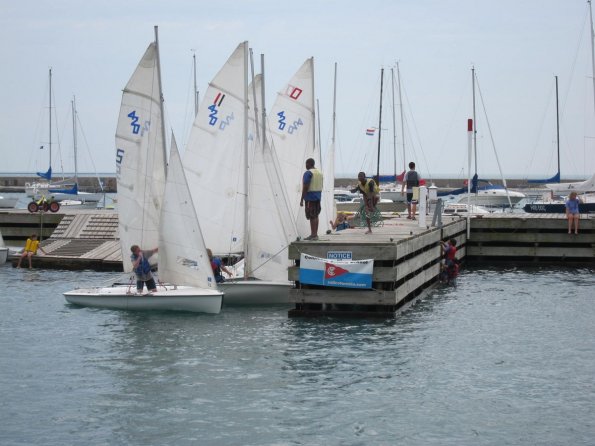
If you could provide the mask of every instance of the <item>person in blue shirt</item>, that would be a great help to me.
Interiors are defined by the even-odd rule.
[[[577,196],[577,192],[571,192],[569,196],[567,201],[565,202],[566,214],[568,221],[568,234],[572,234],[572,227],[574,222],[574,234],[578,234],[580,214],[579,209],[580,200]]]
[[[222,273],[223,271],[231,277],[232,273],[224,266],[222,260],[218,257],[214,257],[212,253],[211,249],[207,249],[207,252],[211,266],[212,268],[216,283],[221,283],[225,281],[225,279]]]
[[[156,284],[151,271],[151,266],[148,259],[154,254],[158,252],[158,247],[150,250],[143,250],[137,245],[133,245],[131,248],[131,260],[134,272],[135,272],[137,281],[137,293],[142,293],[144,285],[146,285],[148,290],[152,293],[157,292]]]
[[[314,159],[310,158],[306,160],[306,171],[303,175],[302,186],[302,193],[300,202],[300,206],[303,207],[305,201],[305,214],[306,218],[310,223],[311,234],[304,240],[318,240],[319,215],[321,211],[321,196],[323,185],[323,175],[319,170],[315,168],[315,163]]]

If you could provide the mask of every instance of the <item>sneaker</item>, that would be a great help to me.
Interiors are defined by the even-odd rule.
[[[318,236],[313,236],[311,235],[307,237],[303,240],[310,241],[314,241],[318,240]]]

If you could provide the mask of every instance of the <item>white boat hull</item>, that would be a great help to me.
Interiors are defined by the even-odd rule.
[[[223,295],[222,291],[201,289],[187,286],[159,285],[156,293],[150,293],[136,294],[136,284],[128,285],[116,285],[111,287],[78,289],[64,293],[65,299],[72,304],[83,306],[112,309],[137,310],[183,311],[216,314],[220,312],[223,300]]]
[[[249,306],[268,305],[289,304],[289,289],[293,286],[293,282],[283,282],[252,280],[232,280],[234,279],[218,284],[218,288],[225,293],[224,302],[224,306]]]
[[[8,255],[8,248],[2,247],[0,247],[0,264],[4,264],[6,262]]]
[[[479,191],[477,195],[472,193],[469,197],[469,204],[486,207],[508,207],[509,205],[508,196],[504,193],[491,190],[484,191]],[[443,196],[442,199],[453,203],[467,203],[467,194],[461,194],[459,195]],[[513,191],[509,191],[510,197],[510,202],[514,205],[516,204],[526,196],[519,192]]]

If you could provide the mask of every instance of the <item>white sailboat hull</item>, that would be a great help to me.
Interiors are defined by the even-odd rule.
[[[8,248],[2,247],[0,247],[0,265],[5,263],[7,259],[8,255]]]
[[[476,194],[472,193],[469,197],[469,204],[487,207],[505,207],[509,206],[508,196],[507,196],[505,191],[495,190],[481,190]],[[449,195],[441,197],[445,200],[454,203],[467,203],[467,193],[463,194],[449,196]],[[525,194],[515,191],[509,191],[510,201],[514,205],[524,198],[525,198]]]
[[[14,208],[16,205],[18,201],[18,197],[10,197],[0,196],[0,208]]]
[[[218,288],[225,293],[224,306],[251,306],[266,305],[289,304],[289,289],[293,286],[293,282],[284,282],[257,280],[236,280],[232,279],[222,283],[218,284]]]
[[[111,309],[136,310],[184,311],[217,314],[221,311],[223,300],[223,292],[215,290],[208,290],[186,286],[158,285],[157,292],[151,293],[136,294],[136,284],[130,285],[119,285],[104,287],[78,289],[64,293],[65,298],[69,303],[81,306]]]

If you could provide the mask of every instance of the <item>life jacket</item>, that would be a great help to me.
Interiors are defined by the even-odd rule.
[[[151,271],[151,267],[150,263],[147,258],[144,256],[139,264],[135,269],[135,273],[140,274],[146,275],[147,274]]]
[[[450,246],[448,250],[445,253],[445,258],[454,262],[456,257],[455,258],[457,250],[456,247],[452,246]]]
[[[406,185],[408,189],[419,186],[419,176],[417,172],[413,170],[410,171],[406,173]]]
[[[308,192],[318,192],[322,191],[323,187],[323,176],[321,172],[317,169],[316,168],[312,168],[308,170],[312,173],[312,177],[308,188]]]
[[[27,239],[27,241],[25,247],[25,251],[27,252],[31,252],[36,253],[38,248],[39,242],[40,244],[39,240],[37,240]]]
[[[363,195],[370,196],[368,195],[373,194],[375,195],[379,193],[378,188],[374,180],[370,178],[371,179],[367,179],[365,185],[362,187],[361,183],[357,183],[360,190],[365,194]]]

